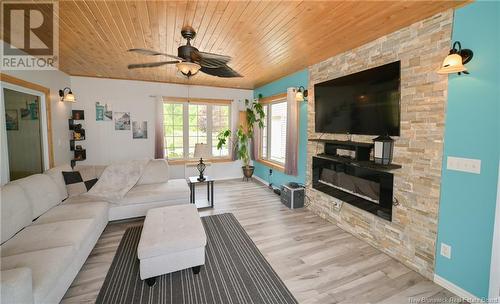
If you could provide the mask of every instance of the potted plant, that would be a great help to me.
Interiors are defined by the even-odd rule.
[[[253,136],[254,126],[257,125],[260,129],[264,127],[264,122],[265,114],[263,110],[262,104],[258,103],[258,99],[250,102],[247,98],[245,101],[246,111],[246,126],[240,125],[237,130],[235,138],[231,137],[232,133],[230,129],[223,130],[218,134],[217,139],[218,140],[217,147],[220,150],[230,140],[237,153],[237,157],[243,161],[242,169],[245,178],[251,178],[254,171],[254,166],[250,166],[250,141]]]

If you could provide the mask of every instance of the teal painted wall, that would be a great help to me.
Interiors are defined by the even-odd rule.
[[[296,176],[287,175],[274,169],[272,176],[269,178],[269,170],[270,168],[258,162],[254,162],[255,166],[255,170],[254,174],[267,182],[271,182],[275,185],[282,185],[288,182],[292,181],[305,184],[306,176],[307,139],[307,102],[300,103],[299,116],[300,123],[299,130],[300,133],[299,138],[298,175]],[[307,89],[309,75],[307,69],[295,73],[255,89],[254,92],[254,97],[257,98],[261,93],[263,98],[264,97],[270,96],[281,93],[285,93],[288,87],[296,87],[303,86]]]
[[[450,75],[445,129],[444,150],[437,244],[436,245],[436,274],[478,297],[487,297],[488,293],[498,174],[500,133],[499,117],[500,91],[499,61],[500,49],[500,2],[476,2],[456,10],[453,28],[453,41],[459,40],[463,47],[472,49],[475,57],[467,66],[471,75]],[[480,175],[446,170],[446,156],[455,156],[482,160]],[[452,258],[448,259],[439,255],[441,241],[452,246]]]

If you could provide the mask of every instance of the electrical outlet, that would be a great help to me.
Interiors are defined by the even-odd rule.
[[[465,172],[470,173],[480,174],[481,168],[481,160],[477,159],[472,159],[456,157],[448,156],[447,159],[447,169],[450,170]]]
[[[338,201],[332,201],[331,203],[333,204],[331,205],[333,210],[331,211],[337,210],[335,211],[339,211],[342,205],[342,202]]]
[[[272,175],[273,173],[273,169],[269,169],[269,175]]]
[[[441,243],[440,254],[444,257],[451,259],[451,251],[452,249],[450,245],[443,243]]]

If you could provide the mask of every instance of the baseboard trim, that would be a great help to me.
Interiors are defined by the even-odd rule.
[[[444,288],[471,303],[485,303],[484,298],[480,298],[465,290],[451,282],[443,278],[436,274],[434,274],[434,282]]]
[[[267,186],[269,186],[269,183],[265,180],[255,175],[253,175],[253,178]]]

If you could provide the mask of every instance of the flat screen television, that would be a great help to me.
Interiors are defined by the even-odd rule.
[[[314,87],[315,109],[315,132],[320,133],[335,133],[348,134],[400,136],[400,61],[391,63],[317,84]]]

